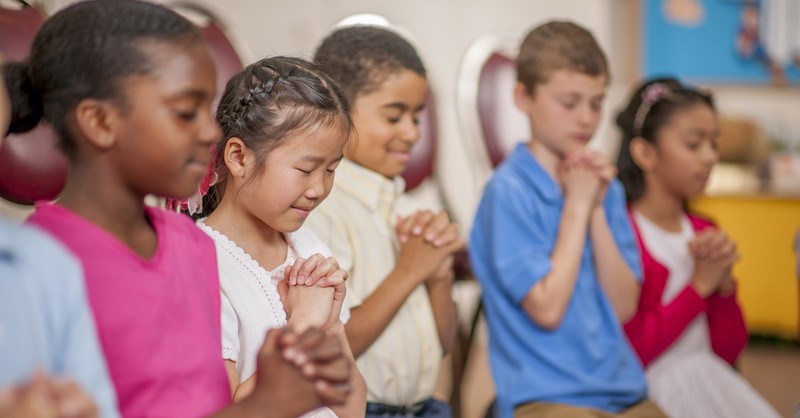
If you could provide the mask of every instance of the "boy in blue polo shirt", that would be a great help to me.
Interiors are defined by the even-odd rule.
[[[522,43],[517,63],[518,82],[514,92],[516,104],[530,119],[531,141],[520,145],[498,169],[486,187],[474,223],[470,241],[471,257],[475,274],[481,282],[490,335],[489,353],[501,417],[665,417],[646,397],[646,384],[641,367],[620,326],[635,312],[639,294],[640,264],[636,241],[626,213],[623,189],[614,177],[616,170],[601,154],[584,149],[599,123],[608,77],[606,58],[589,31],[569,22],[551,22],[535,28]]]

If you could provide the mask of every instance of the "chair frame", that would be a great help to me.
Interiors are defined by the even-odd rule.
[[[485,35],[474,41],[467,51],[462,61],[457,84],[457,112],[467,151],[470,155],[472,165],[484,173],[491,173],[494,169],[488,147],[484,140],[478,104],[480,81],[486,63],[492,55],[499,54],[515,60],[518,52],[519,36],[507,34],[500,35]]]

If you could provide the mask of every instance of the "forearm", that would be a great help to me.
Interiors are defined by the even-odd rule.
[[[255,387],[255,376],[251,376],[243,382],[240,382],[240,379],[236,365],[236,362],[226,359],[224,362],[226,373],[228,376],[233,401],[238,402],[248,397]]]
[[[209,418],[262,418],[266,417],[271,418],[296,418],[295,414],[282,410],[281,405],[267,405],[261,402],[256,401],[253,397],[249,397],[239,402],[233,403],[224,409],[214,414]],[[268,413],[264,411],[269,411]]]
[[[351,309],[351,316],[345,327],[347,339],[356,359],[367,350],[383,332],[416,287],[421,281],[409,276],[409,273],[395,269],[386,278],[359,306]]]
[[[590,226],[590,235],[599,282],[610,301],[620,321],[624,324],[635,314],[640,288],[633,273],[622,256],[608,224],[605,212],[601,206],[593,211]]]
[[[345,354],[351,363],[352,369],[350,380],[351,391],[345,404],[340,406],[330,408],[335,412],[337,416],[344,418],[357,417],[364,417],[366,406],[366,384],[362,375],[355,364],[355,358],[352,353],[344,327],[343,326],[329,333],[338,338]]]
[[[238,402],[242,400],[247,398],[252,392],[255,388],[256,380],[254,375],[252,375],[243,382],[236,387],[233,393],[233,401]]]
[[[581,257],[585,243],[590,207],[583,205],[573,204],[566,200],[557,238],[551,258],[552,264],[552,269],[545,277],[534,285],[526,296],[522,303],[523,308],[531,319],[538,325],[547,329],[555,329],[559,326],[568,306],[574,290],[581,263]]]
[[[442,349],[443,355],[452,350],[456,337],[457,320],[456,315],[456,308],[452,298],[452,276],[449,280],[430,282],[426,284],[429,298],[433,312]]]

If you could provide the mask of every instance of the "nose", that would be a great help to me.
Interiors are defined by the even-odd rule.
[[[599,117],[599,111],[596,111],[591,104],[587,102],[583,105],[579,107],[578,116],[578,121],[582,127],[590,127],[596,124]]]
[[[216,144],[222,138],[222,131],[212,113],[210,112],[204,117],[202,119],[201,125],[198,132],[199,139],[203,144],[210,145]]]
[[[415,121],[414,116],[409,114],[405,117],[402,120],[398,125],[399,133],[398,137],[403,141],[408,143],[412,145],[418,141],[420,137],[420,130],[419,126],[418,121]]]
[[[706,141],[703,150],[702,155],[703,161],[706,165],[711,166],[715,165],[719,160],[719,154],[714,145],[711,141]]]
[[[319,199],[325,196],[325,191],[326,187],[325,182],[325,173],[323,169],[323,173],[313,176],[313,178],[306,189],[304,196],[308,199],[314,201]]]

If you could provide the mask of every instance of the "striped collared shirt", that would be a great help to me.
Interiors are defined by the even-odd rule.
[[[328,198],[312,213],[306,223],[330,249],[342,268],[348,271],[348,300],[352,308],[357,308],[383,281],[395,267],[399,246],[393,227],[396,214],[396,204],[404,189],[402,177],[391,179],[344,159],[337,169],[334,187]],[[367,401],[395,405],[410,405],[430,397],[436,383],[441,362],[442,351],[429,298],[425,286],[417,286],[384,331],[368,350],[358,358],[357,365],[366,380],[368,390]]]

